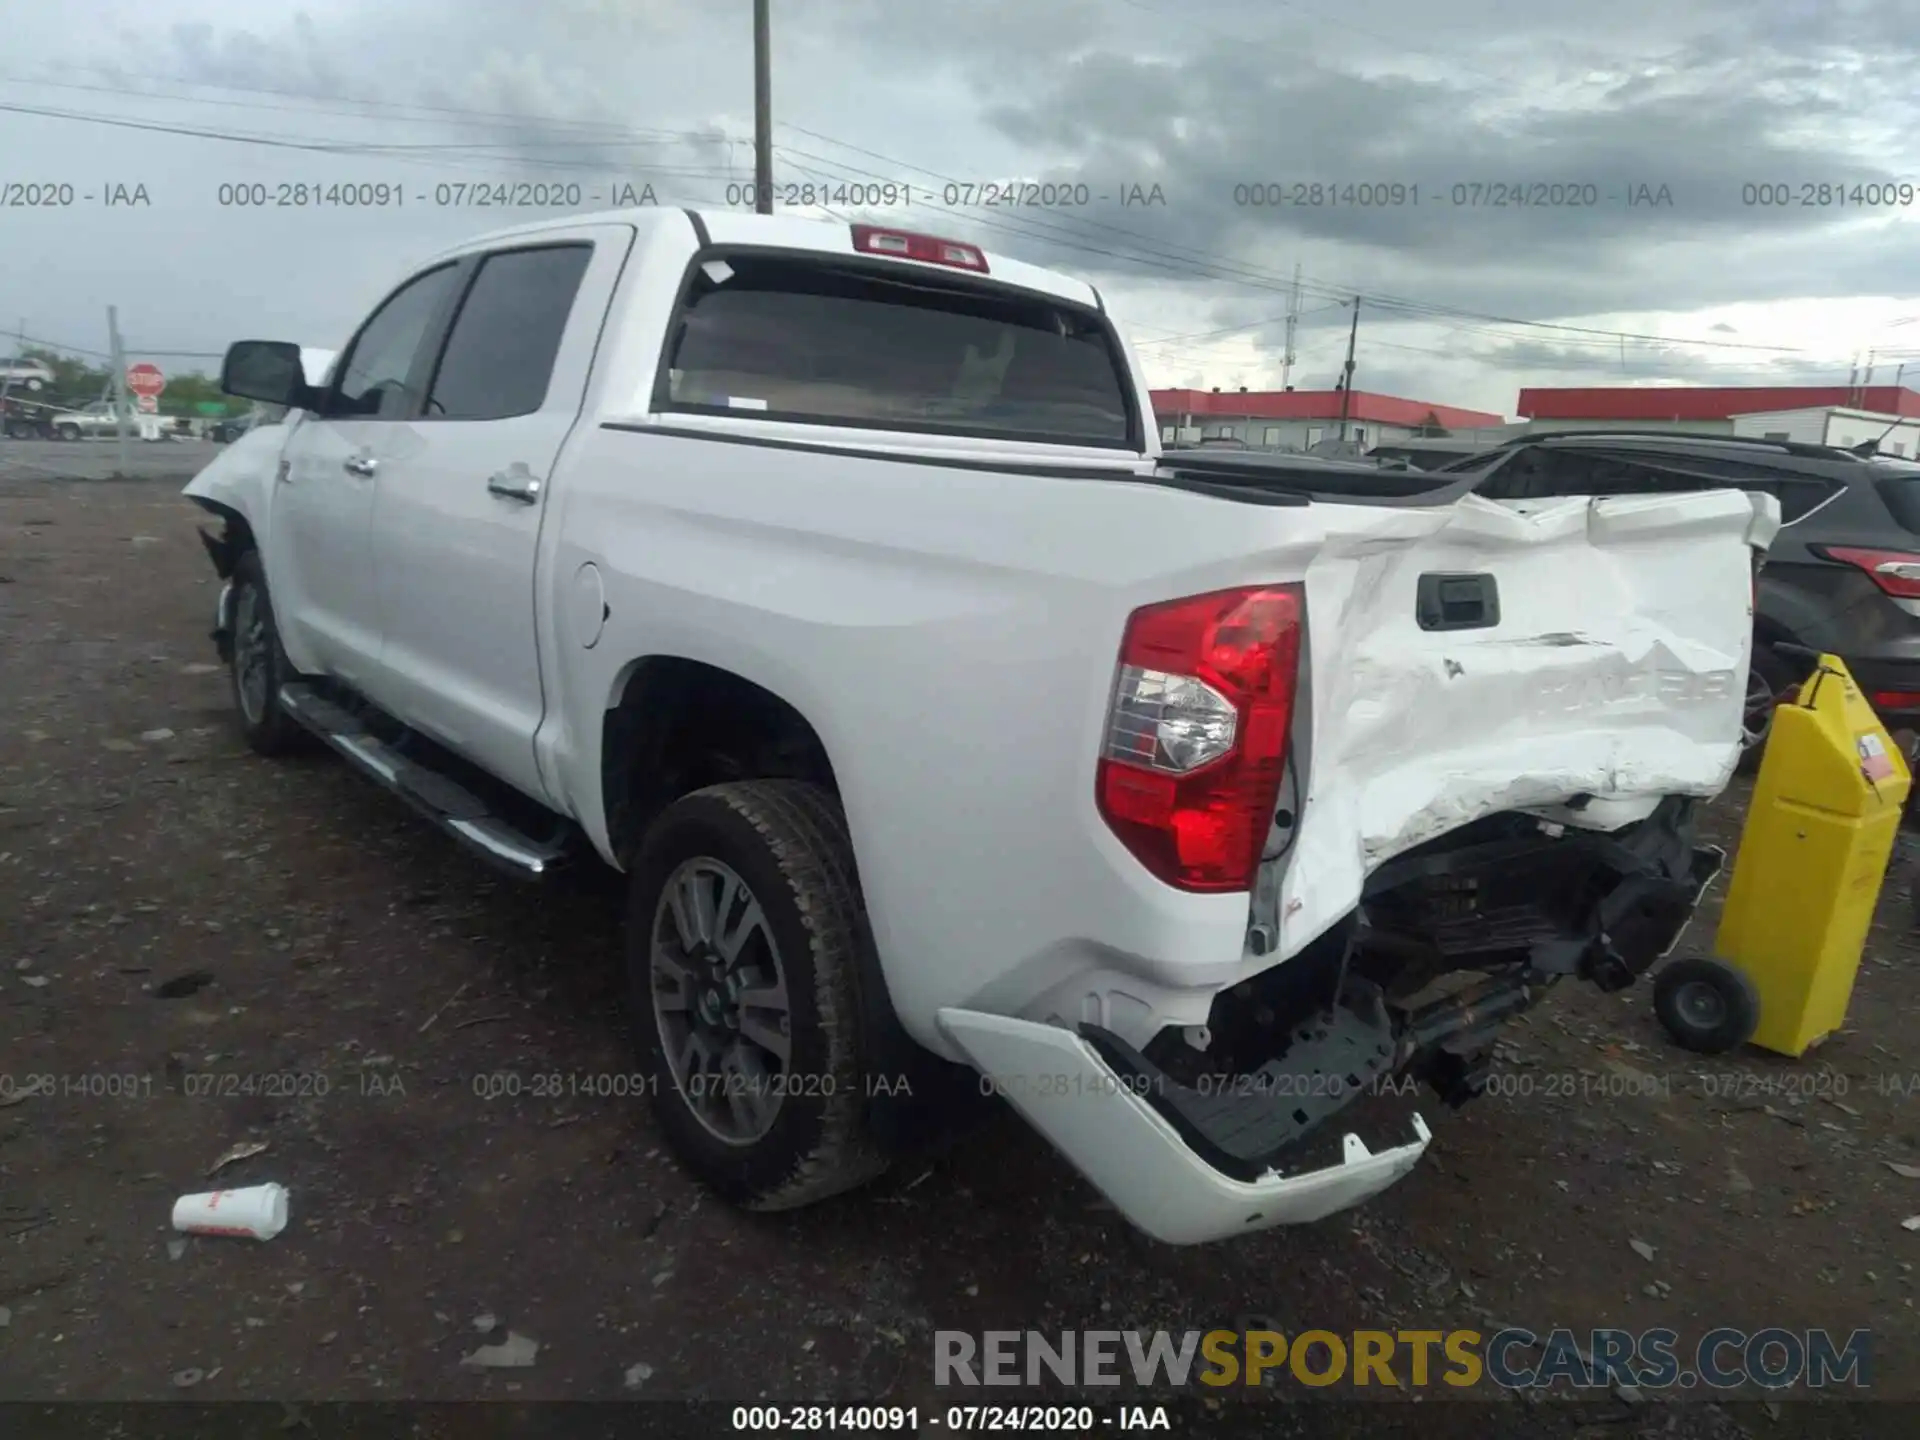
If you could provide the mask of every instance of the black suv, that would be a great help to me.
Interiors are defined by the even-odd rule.
[[[1772,494],[1780,503],[1782,525],[1758,576],[1754,655],[1748,683],[1748,746],[1764,740],[1776,698],[1804,678],[1812,666],[1791,647],[1836,654],[1846,662],[1889,730],[1920,731],[1920,464],[1826,446],[1735,437],[1609,430],[1525,435],[1442,468],[1448,474],[1486,473],[1473,490],[1491,499],[1527,499],[1579,494],[1639,494],[1733,487]]]

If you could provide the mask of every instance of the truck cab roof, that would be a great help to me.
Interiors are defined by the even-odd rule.
[[[550,218],[489,232],[432,256],[435,261],[500,247],[504,242],[532,241],[546,235],[609,224],[632,225],[644,234],[664,224],[690,224],[705,248],[751,246],[862,259],[886,258],[897,264],[951,277],[965,272],[902,257],[884,257],[855,249],[852,224],[787,215],[767,215],[723,209],[709,210],[646,206]],[[1104,312],[1104,304],[1094,286],[1073,277],[974,246],[985,259],[987,279]],[[901,234],[926,235],[919,222],[910,219],[898,227]]]

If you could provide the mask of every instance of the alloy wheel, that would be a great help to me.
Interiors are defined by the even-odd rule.
[[[684,861],[668,878],[655,909],[648,945],[654,1015],[667,1066],[692,1115],[717,1139],[737,1147],[755,1143],[772,1129],[790,1084],[791,1014],[779,949],[762,906],[738,874],[717,859],[700,857]]]
[[[271,643],[266,610],[257,587],[248,584],[241,591],[235,609],[234,640],[234,663],[239,701],[244,717],[250,725],[259,725],[265,720],[270,698],[271,676]]]

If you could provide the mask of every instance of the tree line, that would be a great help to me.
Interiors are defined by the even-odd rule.
[[[111,396],[112,371],[108,366],[98,365],[43,347],[28,347],[19,353],[21,359],[42,361],[53,373],[53,382],[40,392],[29,392],[16,380],[8,391],[9,398],[42,402],[65,408],[80,408]],[[240,415],[250,408],[250,402],[237,401],[219,391],[218,377],[196,372],[166,372],[166,388],[159,398],[158,413],[164,416],[217,416],[199,407],[219,404],[218,416]]]

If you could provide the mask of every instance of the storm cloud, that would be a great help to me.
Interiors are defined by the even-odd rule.
[[[1362,296],[1358,384],[1507,412],[1523,384],[1838,380],[1871,347],[1898,364],[1901,319],[1920,306],[1914,11],[1906,1],[1761,4],[1472,0],[1440,9],[1408,0],[1303,0],[1284,9],[1252,0],[980,0],[963,8],[862,0],[792,0],[775,6],[776,181],[812,191],[837,218],[883,214],[1093,278],[1133,333],[1156,384],[1278,384],[1295,266],[1303,296],[1292,382],[1324,386],[1339,372],[1354,295]],[[108,303],[138,345],[210,353],[243,333],[336,344],[374,296],[420,254],[541,212],[489,213],[448,199],[480,180],[531,178],[579,195],[578,210],[633,184],[664,204],[740,205],[753,172],[749,8],[673,0],[394,0],[278,15],[182,0],[157,32],[143,6],[75,0],[14,21],[16,61],[0,75],[0,139],[19,179],[144,182],[148,207],[7,212],[10,251],[24,259],[0,317],[61,343],[97,347]],[[389,181],[408,201],[374,211],[221,204],[241,187]],[[875,182],[912,190],[907,206],[866,206]]]

